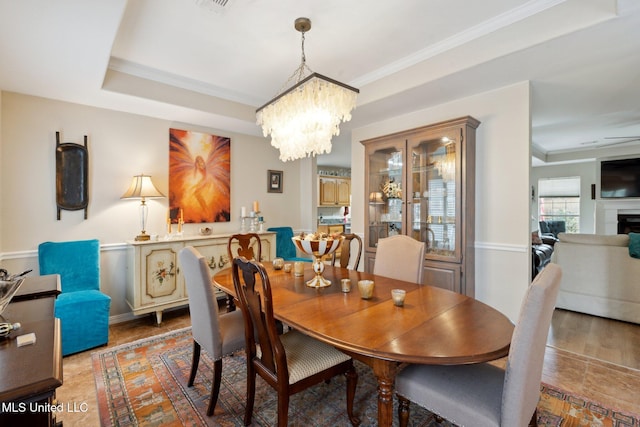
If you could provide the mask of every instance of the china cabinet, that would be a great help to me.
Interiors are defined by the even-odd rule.
[[[365,270],[372,273],[376,257],[377,240],[396,234],[408,235],[426,244],[423,279],[425,284],[434,285],[474,297],[475,132],[481,122],[469,116],[363,141],[365,151]]]
[[[318,176],[319,202],[319,206],[349,206],[350,204],[351,185],[350,178],[330,176]]]
[[[161,323],[163,310],[188,304],[188,296],[178,260],[178,252],[186,246],[192,246],[204,256],[209,266],[212,277],[217,271],[231,266],[227,251],[227,244],[231,234],[224,235],[175,237],[168,240],[150,241],[128,241],[128,277],[126,293],[126,301],[135,315],[155,312],[157,324]],[[271,260],[275,257],[276,241],[276,235],[272,232],[260,233],[263,261]],[[221,298],[227,295],[218,290],[216,295]]]

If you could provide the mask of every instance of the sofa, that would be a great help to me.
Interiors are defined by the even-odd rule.
[[[636,323],[640,323],[640,259],[629,256],[629,236],[624,234],[616,235],[572,234],[560,233],[552,255],[552,262],[559,264],[564,271],[556,307],[603,317]]]
[[[553,251],[553,246],[556,240],[554,237],[550,243],[549,238],[539,236],[539,231],[534,231],[531,236],[532,244],[532,266],[531,279],[533,280],[540,271],[550,262]]]
[[[532,280],[550,263],[553,252],[553,246],[544,243],[542,244],[532,244],[532,272],[531,276]]]

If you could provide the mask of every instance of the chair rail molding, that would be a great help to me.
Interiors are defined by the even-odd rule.
[[[476,241],[474,246],[476,249],[491,250],[501,251],[506,252],[510,252],[525,253],[531,250],[530,246],[524,245],[519,245],[509,244],[490,242],[482,242]]]

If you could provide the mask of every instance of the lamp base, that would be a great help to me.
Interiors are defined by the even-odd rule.
[[[135,241],[149,241],[151,236],[143,232],[141,234],[135,237]]]

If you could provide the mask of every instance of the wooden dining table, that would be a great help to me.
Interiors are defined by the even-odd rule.
[[[296,277],[292,271],[275,270],[270,263],[265,263],[272,289],[274,316],[294,329],[334,346],[371,367],[378,383],[378,426],[391,426],[393,418],[393,390],[396,373],[406,363],[445,365],[480,363],[498,359],[507,356],[514,327],[507,317],[495,309],[473,298],[429,285],[421,285],[327,265],[323,274],[333,285],[323,288],[310,288],[305,283],[314,276],[311,263],[305,263],[304,277]],[[231,267],[214,274],[213,284],[225,292],[235,296]],[[373,297],[367,300],[361,298],[357,283],[365,278],[375,282]],[[391,289],[404,289],[406,293],[404,307],[395,306],[391,298]],[[352,280],[351,292],[341,292],[341,281],[344,277]]]

